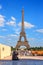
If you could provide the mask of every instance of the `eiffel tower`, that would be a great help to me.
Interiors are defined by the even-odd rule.
[[[19,41],[17,42],[16,49],[17,49],[21,46],[25,46],[28,50],[30,47],[26,38],[26,35],[24,29],[24,9],[22,9],[22,26],[20,34]],[[24,37],[24,41],[21,41],[21,38]]]

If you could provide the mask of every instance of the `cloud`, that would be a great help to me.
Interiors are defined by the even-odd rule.
[[[27,40],[30,41],[35,41],[37,39],[35,38],[31,38],[27,37]]]
[[[17,43],[18,36],[15,34],[9,34],[11,35],[7,35],[5,39],[8,41],[6,42],[11,42],[12,43],[16,41]]]
[[[2,29],[2,31],[7,31],[7,29]]]
[[[4,23],[5,19],[3,15],[0,15],[0,26],[4,26]]]
[[[0,38],[4,38],[4,36],[0,36]]]
[[[28,38],[29,41],[34,41],[36,39],[34,38]]]
[[[32,28],[36,26],[30,23],[25,21],[24,24],[25,28]],[[21,26],[21,22],[17,25]]]
[[[15,28],[15,34],[19,35],[20,32],[20,28]]]
[[[2,9],[2,5],[0,5],[0,9]]]
[[[16,21],[15,23],[16,19],[12,16],[11,15],[11,20],[5,24],[12,26],[16,26]]]
[[[43,29],[39,29],[35,31],[38,31],[36,32],[43,33]]]
[[[5,36],[5,40],[12,40],[12,43],[15,38],[16,40],[18,36],[15,34],[9,34]]]
[[[11,18],[14,22],[16,19],[16,17],[15,19],[12,15]]]
[[[21,33],[18,31],[14,32],[18,35]]]
[[[7,22],[6,24],[12,26],[14,26],[16,23],[13,21],[9,21],[11,22]]]
[[[12,36],[16,37],[18,36],[14,34],[9,35],[11,36],[14,37]]]

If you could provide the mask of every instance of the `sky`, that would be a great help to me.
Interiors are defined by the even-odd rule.
[[[26,36],[28,43],[30,46],[31,47],[37,47],[35,46],[40,47],[42,46],[43,48],[43,0],[0,0],[0,43],[3,44],[11,46],[14,46],[15,47],[17,43],[17,42],[19,39],[20,34],[21,30],[22,14],[22,8],[24,8],[24,18],[25,30]]]

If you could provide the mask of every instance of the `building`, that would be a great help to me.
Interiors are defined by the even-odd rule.
[[[0,44],[0,60],[6,57],[11,55],[11,47],[3,44]]]

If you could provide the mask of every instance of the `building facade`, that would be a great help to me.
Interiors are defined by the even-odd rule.
[[[11,47],[3,44],[0,44],[0,60],[6,57],[11,55]]]

